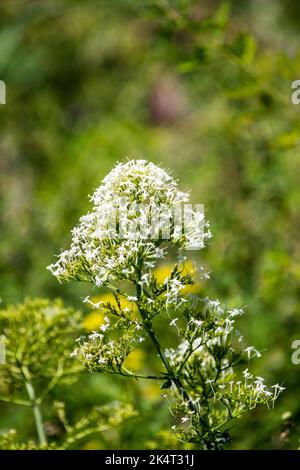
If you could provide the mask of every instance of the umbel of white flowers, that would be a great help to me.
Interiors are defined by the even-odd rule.
[[[72,231],[72,241],[70,249],[62,252],[55,263],[51,264],[48,268],[59,280],[69,280],[74,279],[92,282],[98,286],[102,286],[116,279],[130,279],[135,262],[142,253],[146,267],[153,268],[159,260],[165,257],[166,251],[161,245],[165,241],[180,248],[196,247],[203,248],[206,239],[211,237],[208,222],[205,222],[203,212],[196,210],[189,202],[189,194],[178,189],[177,182],[167,172],[151,162],[144,160],[132,160],[125,163],[120,163],[103,179],[102,183],[90,198],[93,205],[92,210],[80,218],[79,223]],[[183,205],[185,210],[183,215],[182,209]]]

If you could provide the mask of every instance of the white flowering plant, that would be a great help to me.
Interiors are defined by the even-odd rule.
[[[173,430],[178,439],[193,443],[203,449],[220,449],[230,442],[230,429],[232,421],[260,405],[272,408],[283,387],[278,384],[268,388],[263,378],[254,376],[246,367],[250,360],[261,355],[254,347],[244,347],[242,337],[235,328],[235,322],[244,312],[239,308],[229,308],[218,301],[186,294],[186,286],[192,286],[199,277],[209,278],[204,268],[194,263],[192,270],[188,262],[187,249],[197,247],[202,248],[211,237],[208,222],[204,220],[203,215],[189,206],[188,217],[180,219],[178,207],[189,203],[189,194],[179,191],[177,183],[168,172],[145,160],[132,160],[118,165],[106,176],[91,198],[93,205],[92,211],[80,218],[79,225],[72,230],[72,241],[70,249],[61,253],[49,269],[60,281],[81,280],[90,282],[95,286],[110,289],[116,301],[101,303],[88,296],[84,301],[105,312],[104,322],[98,330],[85,337],[79,337],[72,355],[80,360],[90,371],[124,376],[131,378],[161,381],[162,394],[174,419]],[[162,365],[158,372],[155,367],[146,373],[138,373],[127,368],[124,363],[130,352],[144,344],[149,344]],[[177,252],[177,259],[169,276],[159,282],[155,275],[155,269],[167,256],[170,249]],[[172,345],[166,345],[169,336],[175,338]],[[163,324],[164,331],[168,329],[172,334],[161,334]],[[157,206],[163,209],[157,218]]]

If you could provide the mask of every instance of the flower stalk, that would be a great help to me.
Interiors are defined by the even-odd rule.
[[[30,373],[27,367],[23,365],[22,370],[24,381],[25,387],[30,401],[33,413],[38,439],[41,446],[47,446],[47,439],[44,428],[43,423],[42,413],[38,402],[36,396],[34,388],[30,377]]]

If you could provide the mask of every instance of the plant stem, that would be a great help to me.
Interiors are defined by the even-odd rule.
[[[130,371],[123,366],[121,371],[117,373],[120,375],[137,379],[143,379],[160,380],[166,380],[166,377],[163,377],[151,375],[143,375],[134,373]]]
[[[179,377],[174,377],[174,372],[167,359],[161,347],[158,339],[151,325],[149,328],[146,324],[145,326],[146,330],[154,345],[167,371],[169,375],[170,380],[172,380],[178,391],[187,402],[192,411],[196,411],[196,410],[192,402],[190,397],[186,391]]]
[[[33,412],[35,423],[37,434],[39,441],[40,445],[47,445],[47,440],[43,425],[43,420],[41,410],[37,401],[35,391],[31,381],[29,371],[26,367],[22,367],[22,372],[24,377],[24,381],[27,393],[30,400],[31,405]]]
[[[138,301],[137,303],[142,319],[143,319],[145,328],[156,349],[158,354],[162,361],[169,375],[170,380],[174,383],[178,391],[187,402],[190,409],[195,412],[197,411],[189,395],[186,391],[179,377],[174,376],[174,372],[161,347],[158,339],[152,326],[152,323],[150,323],[146,313],[143,309],[140,308],[140,302],[142,294],[142,291],[140,283],[143,265],[142,260],[140,260],[136,270],[137,274],[136,291]]]
[[[8,403],[12,403],[18,405],[30,407],[31,405],[32,404],[28,401],[19,399],[15,399],[10,397],[0,396],[0,401],[3,401]]]

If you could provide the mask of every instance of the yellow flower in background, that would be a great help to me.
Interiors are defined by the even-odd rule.
[[[103,323],[104,322],[105,310],[104,308],[100,306],[100,307],[95,310],[86,316],[83,322],[83,327],[88,331],[98,330]],[[97,302],[101,301],[105,303],[109,302],[115,305],[116,303],[115,299],[113,295],[109,293],[107,293],[100,296],[98,296],[91,298],[91,301],[96,304]],[[91,306],[92,308],[91,304],[86,304]]]
[[[89,331],[97,330],[102,325],[104,321],[105,311],[105,306],[101,305],[91,313],[86,316],[83,322],[83,325],[86,330]],[[91,301],[95,304],[99,302],[103,302],[105,304],[109,303],[116,307],[117,307],[117,303],[113,294],[109,293],[104,293],[104,294],[91,298]],[[137,307],[135,303],[131,302],[124,298],[123,297],[120,301],[121,308],[123,309],[127,308],[133,312],[137,311]],[[91,306],[92,309],[91,304],[86,304]]]
[[[166,278],[170,276],[173,269],[173,265],[170,264],[170,265],[165,264],[154,270],[153,274],[159,284],[164,282]]]
[[[124,366],[128,369],[136,373],[142,370],[145,363],[145,351],[140,349],[136,349],[129,354],[124,362]],[[151,380],[141,380],[141,388],[143,396],[148,399],[155,399],[160,398],[161,394],[161,383],[157,382],[157,383]]]
[[[83,321],[83,326],[85,330],[90,331],[98,330],[103,323],[104,321],[104,312],[100,312],[99,310],[95,311],[94,311],[86,316]]]
[[[200,291],[201,287],[199,283],[196,283],[192,285],[186,285],[181,291],[183,295],[193,294],[197,294]]]
[[[143,382],[142,391],[143,396],[147,399],[157,399],[161,398],[161,394],[162,392],[161,387],[161,383],[156,382],[148,380],[144,380]]]
[[[165,264],[154,270],[153,274],[156,279],[158,283],[163,283],[167,277],[169,277],[171,274],[174,266],[171,264]],[[198,283],[196,283],[192,285],[186,285],[181,292],[184,296],[184,294],[195,294],[199,292],[202,286]],[[178,267],[183,269],[182,275],[190,274],[192,277],[195,273],[195,269],[192,261],[188,261]]]
[[[139,349],[135,349],[129,354],[124,362],[124,366],[130,370],[132,370],[136,372],[141,369],[145,362],[145,353],[144,351]]]
[[[109,303],[113,306],[117,307],[118,305],[115,298],[112,293],[104,293],[104,294],[94,297],[91,299],[93,303],[103,302],[103,304],[105,304]],[[122,309],[126,309],[126,308],[134,312],[135,311],[137,310],[137,307],[135,303],[126,299],[126,298],[121,297],[123,298],[119,298],[120,304]],[[105,311],[105,306],[101,306],[101,304],[97,310],[101,311]]]

